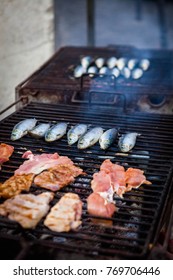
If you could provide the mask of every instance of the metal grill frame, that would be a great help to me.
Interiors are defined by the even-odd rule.
[[[68,155],[74,162],[74,163],[84,169],[87,174],[85,178],[81,177],[77,178],[74,183],[64,188],[56,194],[53,204],[65,193],[70,191],[78,193],[84,203],[83,214],[82,219],[83,223],[81,228],[77,232],[61,233],[52,232],[43,226],[43,221],[33,230],[23,230],[16,222],[10,221],[6,218],[0,216],[0,236],[2,239],[4,235],[15,242],[19,241],[22,250],[18,252],[16,258],[27,258],[27,252],[35,246],[40,246],[54,250],[59,249],[70,254],[75,253],[76,258],[82,254],[84,258],[112,259],[123,258],[145,258],[157,240],[166,208],[172,185],[173,158],[172,129],[173,119],[171,116],[159,115],[152,115],[139,113],[133,114],[119,114],[112,108],[98,107],[94,105],[90,106],[53,105],[38,103],[32,103],[17,111],[2,121],[0,129],[0,141],[15,146],[15,151],[9,162],[4,163],[1,173],[1,182],[13,175],[14,170],[22,163],[21,155],[25,150],[22,148],[31,149],[34,154],[43,152],[57,152],[61,155]],[[135,148],[126,156],[122,155],[118,150],[117,145],[113,145],[108,151],[104,152],[100,149],[98,144],[86,150],[82,151],[77,150],[76,145],[69,147],[67,144],[66,136],[50,145],[43,140],[33,139],[27,136],[18,141],[13,142],[9,140],[11,131],[14,125],[21,120],[33,116],[40,121],[68,121],[70,125],[82,122],[94,125],[101,125],[105,129],[115,126],[120,128],[120,134],[129,131],[136,131],[142,134],[137,141]],[[133,190],[125,195],[124,200],[126,204],[120,204],[120,209],[118,213],[114,215],[112,219],[107,219],[113,221],[113,226],[98,225],[86,211],[86,198],[91,192],[90,183],[93,173],[99,170],[99,166],[103,162],[104,158],[110,158],[114,162],[118,162],[126,167],[134,167],[143,169],[148,180],[152,180],[152,186],[142,186],[137,190]],[[31,192],[40,194],[43,190],[32,185]],[[142,205],[140,211],[134,204],[138,205]],[[117,203],[122,200],[118,198],[115,198]],[[97,218],[97,222],[101,219]]]

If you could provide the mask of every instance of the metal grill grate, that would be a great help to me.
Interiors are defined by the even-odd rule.
[[[172,141],[173,133],[173,119],[169,116],[164,115],[134,114],[117,114],[114,109],[90,106],[53,105],[32,103],[19,110],[1,122],[0,127],[0,141],[15,146],[15,151],[10,160],[4,164],[1,173],[0,181],[3,181],[13,175],[13,171],[24,161],[20,158],[24,151],[30,150],[35,154],[44,152],[49,153],[57,152],[61,155],[69,156],[77,166],[82,167],[87,174],[76,178],[75,182],[64,188],[56,194],[52,204],[55,204],[62,195],[67,192],[73,192],[78,194],[84,203],[82,218],[82,225],[76,232],[62,233],[53,232],[44,227],[42,220],[34,230],[24,230],[15,222],[11,221],[4,217],[0,217],[0,238],[8,237],[12,243],[19,242],[20,246],[13,245],[16,251],[16,258],[32,258],[33,251],[40,256],[37,249],[40,245],[43,252],[47,251],[52,256],[59,258],[56,248],[62,252],[61,259],[66,258],[66,253],[73,258],[77,258],[81,255],[87,258],[102,258],[107,259],[112,258],[144,258],[157,237],[171,187],[173,152],[173,145]],[[68,146],[66,136],[60,140],[50,144],[41,139],[34,139],[28,136],[23,137],[21,140],[14,142],[10,141],[10,136],[13,126],[21,120],[30,117],[36,117],[40,122],[61,121],[65,121],[69,122],[69,126],[80,122],[95,125],[100,125],[105,129],[113,127],[119,128],[120,134],[125,132],[134,131],[142,134],[137,140],[135,148],[127,155],[123,155],[118,149],[116,144],[106,151],[101,151],[98,144],[85,150],[77,150],[76,145]],[[126,168],[130,167],[139,168],[145,171],[146,178],[152,182],[151,186],[142,185],[139,189],[126,193],[123,199],[115,197],[116,202],[119,207],[119,211],[111,219],[107,219],[108,223],[100,224],[102,220],[98,218],[96,219],[87,213],[86,206],[86,199],[91,192],[90,183],[93,173],[98,171],[101,164],[105,158],[110,158],[112,162],[121,164]],[[31,192],[38,193],[45,191],[32,185]],[[108,225],[110,220],[112,221],[112,226]]]

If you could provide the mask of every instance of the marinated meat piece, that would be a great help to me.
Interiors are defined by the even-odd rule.
[[[60,164],[72,164],[73,166],[73,163],[70,158],[69,158],[66,156],[60,156],[56,153],[52,154],[46,154],[44,153],[40,155],[35,155],[35,156],[29,151],[28,151],[24,153],[23,158],[28,158],[28,160],[24,161],[24,162],[15,172],[16,175],[26,174],[31,173],[38,174],[42,172],[43,171],[56,166]]]
[[[14,150],[14,147],[10,145],[3,143],[1,143],[0,146],[0,168],[1,170],[1,165],[5,162],[9,160],[9,158],[12,154]]]
[[[82,203],[78,195],[76,194],[71,193],[67,193],[56,203],[54,207],[52,207],[50,212],[47,216],[44,222],[44,225],[48,227],[51,230],[58,232],[68,232],[68,231],[76,229],[81,223],[80,218],[81,220],[82,210]]]
[[[103,217],[110,218],[112,217],[115,211],[117,211],[117,209],[114,203],[107,202],[109,201],[103,197],[98,193],[91,193],[87,199],[87,207],[88,213],[92,215],[97,216]]]
[[[39,195],[27,194],[21,194],[17,195],[13,198],[7,200],[2,204],[0,206],[0,215],[6,216],[11,220],[13,220],[17,222],[24,228],[35,228],[35,227],[38,223],[47,213],[49,209],[49,203],[53,198],[54,194],[50,192],[46,192]]]
[[[127,186],[126,191],[130,191],[133,188],[137,188],[141,186],[139,185],[146,184],[151,184],[151,182],[145,179],[147,178],[143,175],[144,171],[139,169],[132,168],[128,168],[126,172],[126,180]]]
[[[34,182],[37,186],[44,188],[49,189],[53,191],[56,191],[67,185],[71,183],[75,180],[75,176],[76,177],[83,173],[83,170],[73,165],[67,164],[60,164],[43,172],[35,177]]]
[[[21,193],[23,190],[28,191],[29,191],[30,188],[34,177],[34,174],[25,174],[21,175],[15,175],[11,177],[2,184],[0,186],[0,197],[6,198],[10,198],[16,195]]]

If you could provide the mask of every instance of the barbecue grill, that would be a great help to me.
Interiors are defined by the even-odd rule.
[[[68,59],[64,60],[65,56],[72,49],[64,48],[34,74],[16,88],[16,101],[17,107],[15,112],[0,122],[0,141],[14,146],[15,150],[9,161],[3,164],[1,175],[2,182],[10,177],[23,161],[21,157],[26,150],[31,150],[34,154],[58,152],[59,155],[65,155],[71,158],[75,164],[83,169],[86,175],[82,175],[75,179],[75,182],[65,187],[56,193],[51,205],[55,204],[66,192],[77,193],[83,202],[82,224],[75,232],[61,233],[53,232],[45,227],[42,219],[35,229],[29,230],[22,229],[16,222],[11,221],[5,217],[0,217],[0,234],[1,250],[1,258],[12,259],[118,259],[129,259],[164,258],[170,236],[172,221],[172,199],[173,145],[172,141],[173,133],[173,115],[159,114],[151,114],[144,112],[130,111],[124,93],[128,88],[128,93],[135,91],[139,88],[139,94],[142,95],[143,90],[149,92],[151,86],[148,80],[148,85],[133,81],[121,85],[117,93],[116,82],[110,77],[106,80],[106,86],[99,91],[97,87],[98,81],[92,90],[87,91],[90,80],[85,81],[73,80],[69,77],[71,63],[77,64],[76,56],[80,48],[72,48],[73,54],[70,61]],[[94,126],[98,125],[106,129],[117,127],[120,135],[127,132],[136,132],[141,134],[133,150],[126,154],[120,152],[116,143],[106,151],[102,151],[98,144],[85,150],[78,150],[76,145],[68,146],[66,135],[61,139],[50,144],[41,139],[36,139],[26,136],[15,142],[10,141],[11,131],[15,124],[24,119],[34,117],[40,122],[55,122],[63,121],[68,122],[69,127],[81,122]],[[115,195],[114,199],[119,210],[112,218],[95,217],[88,214],[86,206],[86,199],[92,191],[90,185],[93,173],[98,172],[101,164],[105,159],[109,159],[114,163],[118,163],[126,168],[130,167],[143,169],[147,179],[151,181],[153,185],[143,185],[125,194],[123,199]],[[164,227],[165,239],[162,250],[156,247],[160,232]],[[43,192],[44,190],[33,185],[29,191],[36,194]],[[105,54],[105,49],[91,50],[95,53],[99,50],[107,56],[114,50],[109,48]],[[117,109],[115,96],[120,98],[123,106]],[[82,49],[81,54],[90,54],[91,49]],[[107,83],[111,78],[110,89],[107,88]],[[5,250],[7,243],[10,248],[9,253]],[[121,50],[128,54],[129,49],[123,48]],[[102,86],[104,81],[99,81]],[[167,87],[167,95],[169,91]]]

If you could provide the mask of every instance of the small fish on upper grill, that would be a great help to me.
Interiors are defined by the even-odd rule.
[[[133,79],[137,79],[141,78],[143,74],[143,70],[139,68],[137,68],[133,70],[131,74],[131,75]]]
[[[50,127],[50,124],[48,123],[41,123],[39,124],[31,130],[28,132],[28,134],[35,138],[40,138],[44,137],[45,134]]]
[[[138,62],[138,60],[134,58],[130,59],[129,58],[127,65],[127,67],[131,70],[133,70],[136,66]]]
[[[104,66],[101,68],[100,67],[99,74],[101,74],[108,75],[110,71],[108,67]]]
[[[65,135],[67,130],[67,126],[68,124],[64,122],[56,124],[49,128],[45,134],[45,141],[50,142],[52,142],[61,138]]]
[[[105,59],[101,57],[100,57],[96,59],[95,62],[96,66],[99,68],[103,67],[104,63],[105,63]]]
[[[38,223],[47,213],[50,207],[49,206],[49,202],[53,199],[54,195],[53,193],[49,192],[45,192],[43,193],[38,195],[30,194],[21,194],[17,195],[14,197],[7,200],[2,204],[0,206],[0,215],[6,216],[11,220],[13,220],[17,222],[24,228],[35,228],[35,227]]]
[[[118,134],[118,130],[115,128],[111,128],[113,129],[109,129],[104,132],[101,136],[99,140],[100,145],[101,149],[105,150],[106,149],[110,147],[113,143],[117,137]]]
[[[83,174],[83,170],[81,168],[77,167],[73,164],[60,164],[56,166],[47,170],[36,176],[34,180],[34,184],[42,188],[48,189],[53,191],[57,191],[65,186],[69,185],[70,183],[74,182],[75,178],[76,177],[82,174]]]
[[[21,138],[28,133],[28,131],[33,129],[35,126],[37,122],[38,121],[34,118],[32,119],[27,119],[23,120],[15,125],[12,131],[11,136],[11,140],[15,141],[16,140],[20,139]]]
[[[86,69],[81,65],[80,65],[76,66],[76,68],[74,70],[74,74],[73,74],[75,78],[80,78],[85,72],[86,74]]]
[[[6,198],[10,198],[16,195],[21,193],[23,191],[21,190],[29,191],[30,188],[34,177],[34,174],[31,173],[29,174],[15,175],[6,180],[5,182],[0,185],[0,197]]]
[[[103,133],[103,129],[100,127],[95,127],[91,129],[87,132],[81,137],[80,138],[78,142],[78,146],[77,144],[78,149],[85,149],[95,144],[99,139]]]
[[[67,134],[68,144],[71,145],[78,141],[81,136],[87,131],[87,125],[85,124],[78,124],[76,125],[69,130]]]
[[[115,67],[111,70],[111,74],[115,76],[117,79],[120,75],[120,70],[116,67]]]
[[[122,135],[119,140],[118,145],[119,147],[122,152],[128,152],[135,146],[136,142],[137,135],[138,136],[140,136],[140,134],[136,133],[129,133]]]
[[[121,71],[121,73],[126,79],[130,78],[131,74],[131,72],[129,68],[128,67],[124,67]]]
[[[93,60],[92,57],[88,56],[85,56],[81,58],[80,61],[83,68],[86,69],[88,68],[92,61]]]
[[[148,70],[148,69],[150,65],[150,61],[147,59],[142,59],[139,63],[139,65],[142,69],[144,71]]]
[[[10,145],[3,143],[1,143],[0,146],[0,171],[1,169],[1,165],[5,162],[9,160],[9,158],[12,154],[14,150],[14,147]]]
[[[95,74],[98,73],[98,70],[96,66],[91,66],[87,69],[87,73],[91,74]]]
[[[115,57],[112,57],[108,58],[106,63],[109,69],[113,69],[117,64],[117,58]]]
[[[51,209],[50,213],[47,216],[43,224],[51,230],[58,232],[68,232],[68,231],[76,229],[81,224],[82,206],[82,202],[77,194],[71,193],[66,193]]]
[[[117,67],[120,71],[126,66],[127,60],[126,58],[122,57],[118,59],[117,62]]]

